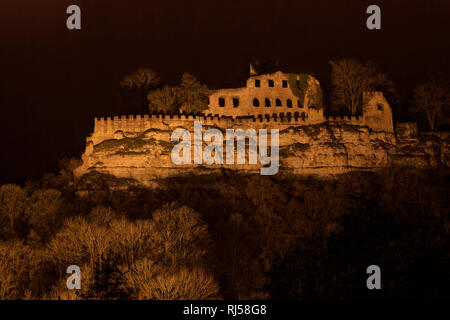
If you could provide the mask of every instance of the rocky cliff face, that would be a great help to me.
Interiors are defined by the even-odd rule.
[[[401,166],[423,168],[430,168],[449,165],[450,153],[448,146],[450,141],[450,136],[423,135],[413,139],[397,139],[393,133],[376,132],[367,127],[340,123],[325,123],[316,125],[296,126],[289,126],[279,130],[279,174],[287,173],[326,176],[347,172],[353,170],[371,170],[391,166]],[[226,169],[260,173],[261,163],[251,165],[247,164],[233,165],[225,164],[201,165],[187,164],[175,165],[171,160],[172,149],[177,143],[170,140],[171,135],[176,126],[165,125],[158,128],[152,128],[142,132],[127,132],[117,131],[113,138],[104,140],[88,139],[86,150],[82,157],[83,165],[74,171],[76,177],[83,178],[100,173],[124,179],[129,182],[150,186],[160,179],[176,175],[212,173]],[[211,127],[205,126],[203,132]],[[203,143],[204,147],[210,143]]]

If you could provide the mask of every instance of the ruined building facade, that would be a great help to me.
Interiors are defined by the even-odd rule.
[[[279,71],[275,73],[251,76],[246,82],[246,88],[218,89],[209,98],[208,108],[204,113],[206,114],[231,117],[255,117],[287,119],[292,118],[301,120],[298,124],[315,124],[330,121],[340,121],[349,122],[353,124],[366,125],[375,130],[393,132],[392,112],[391,108],[381,92],[365,93],[363,100],[363,115],[358,117],[340,117],[328,118],[324,115],[323,96],[319,81],[309,74],[300,74],[284,73]]]
[[[304,74],[285,74],[281,72],[277,72],[273,74],[267,74],[250,77],[246,83],[246,87],[229,89],[220,89],[210,96],[209,101],[209,107],[206,113],[209,113],[235,117],[240,116],[263,115],[270,115],[277,114],[292,115],[296,114],[304,118],[308,118],[316,121],[321,120],[321,112],[322,106],[321,95],[321,91],[319,83],[314,77]]]

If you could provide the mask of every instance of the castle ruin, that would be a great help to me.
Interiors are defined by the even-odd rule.
[[[110,139],[120,136],[123,132],[134,133],[144,132],[149,129],[161,127],[162,123],[170,122],[174,125],[190,127],[185,123],[200,119],[204,124],[221,128],[231,128],[237,126],[259,128],[284,128],[291,126],[311,125],[328,122],[336,122],[369,127],[375,131],[394,133],[391,107],[384,97],[382,92],[369,92],[364,94],[363,101],[363,112],[361,116],[326,116],[324,112],[322,92],[319,82],[312,76],[305,74],[287,74],[280,72],[275,73],[253,76],[248,79],[246,88],[220,89],[210,95],[208,107],[201,116],[191,115],[135,115],[95,118],[93,135],[88,139],[95,144],[104,139]]]
[[[131,178],[145,185],[149,185],[156,179],[191,172],[198,172],[205,169],[194,165],[175,166],[170,159],[170,151],[174,144],[171,140],[171,133],[177,128],[184,128],[193,132],[194,121],[200,120],[204,128],[231,129],[278,129],[280,133],[280,171],[287,171],[297,174],[313,174],[326,175],[340,173],[352,170],[364,170],[385,167],[391,165],[410,165],[420,167],[428,167],[447,162],[448,157],[447,146],[437,145],[433,142],[424,146],[418,139],[406,140],[407,146],[397,139],[394,130],[391,107],[384,97],[382,92],[366,92],[363,97],[362,115],[346,116],[327,116],[324,112],[322,92],[319,82],[312,76],[305,74],[290,74],[276,72],[272,74],[253,75],[246,81],[246,87],[231,89],[220,89],[210,95],[208,108],[200,115],[179,114],[175,115],[155,114],[119,116],[94,119],[94,132],[86,139],[86,151],[82,157],[83,165],[75,170],[75,176],[80,177],[91,172],[107,173],[122,178]],[[223,164],[212,166],[212,170],[222,168],[252,172],[258,172],[261,166],[248,166]],[[416,154],[411,154],[412,149],[417,150]]]

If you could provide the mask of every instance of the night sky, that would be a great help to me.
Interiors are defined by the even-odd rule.
[[[240,86],[235,74],[247,66],[251,57],[277,60],[285,71],[312,73],[326,86],[329,81],[329,59],[351,57],[374,60],[391,76],[399,89],[403,105],[407,105],[408,95],[415,84],[437,72],[450,73],[450,36],[450,2],[446,0],[371,0],[251,1],[241,0],[155,1],[69,0],[2,0],[0,6],[0,51],[1,71],[0,82],[1,128],[0,183],[19,182],[39,178],[42,174],[56,169],[58,160],[70,156],[80,156],[84,150],[86,136],[93,130],[93,117],[130,113],[120,102],[118,90],[120,80],[140,66],[152,68],[159,72],[165,83],[176,84],[183,72],[191,72],[211,88]],[[69,31],[66,27],[66,8],[72,4],[80,5],[82,12],[82,31]],[[366,28],[366,7],[371,4],[380,5],[382,12],[382,30],[371,31]]]

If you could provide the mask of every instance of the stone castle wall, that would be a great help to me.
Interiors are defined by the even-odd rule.
[[[103,118],[95,118],[94,131],[87,140],[95,144],[105,140],[119,138],[145,132],[150,129],[159,130],[174,129],[180,127],[190,129],[193,125],[194,121],[201,121],[203,126],[231,129],[241,128],[245,130],[249,128],[258,129],[277,129],[282,130],[291,127],[311,125],[325,122],[364,126],[369,126],[363,116],[339,117],[324,117],[322,121],[311,121],[297,117],[263,116],[248,118],[237,118],[213,116],[193,116],[181,115],[177,116],[161,115],[128,115]]]
[[[291,127],[311,125],[328,122],[362,126],[366,126],[375,131],[393,133],[392,111],[389,105],[383,96],[381,92],[377,92],[365,95],[365,105],[362,116],[345,116],[335,117],[323,116],[323,110],[318,110],[319,113],[313,117],[302,117],[301,114],[293,112],[269,114],[260,114],[247,117],[238,117],[211,115],[212,114],[199,116],[191,115],[129,115],[101,118],[95,118],[94,131],[87,140],[95,144],[108,139],[120,138],[124,135],[132,136],[146,131],[150,129],[158,130],[166,130],[181,127],[189,129],[193,126],[193,122],[197,120],[202,121],[202,125],[226,129],[240,128],[245,129],[251,128],[255,129],[270,129],[277,128],[281,130]]]

